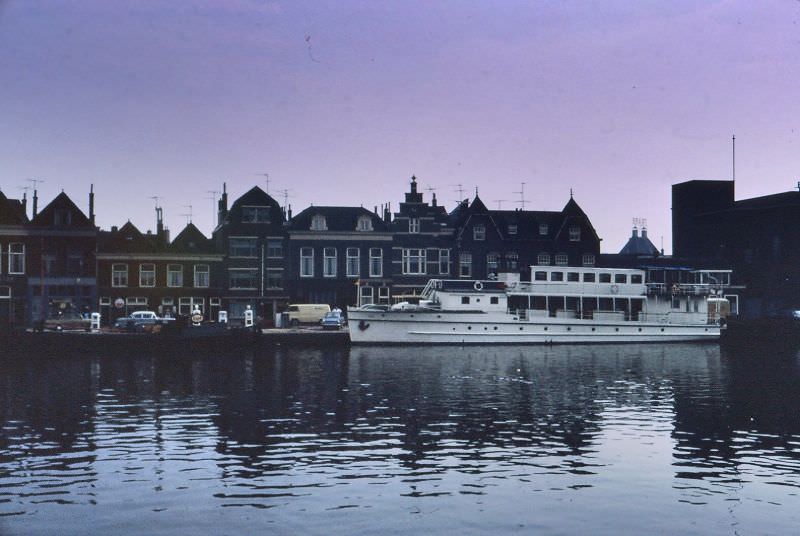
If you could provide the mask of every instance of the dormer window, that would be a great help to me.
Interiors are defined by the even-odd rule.
[[[515,224],[510,224],[512,225],[508,225],[508,234],[511,235],[516,235],[517,233],[517,225]]]
[[[311,223],[311,230],[318,231],[322,231],[327,230],[326,220],[325,215],[317,214],[313,216]]]
[[[242,206],[242,223],[269,223],[269,207],[265,206]]]
[[[359,216],[356,229],[359,231],[373,231],[372,219],[367,216]]]
[[[581,230],[580,226],[574,225],[569,227],[569,240],[572,241],[580,241],[581,237]]]
[[[481,224],[477,224],[473,226],[473,239],[477,241],[481,241],[485,240],[486,236],[486,230],[485,225]]]
[[[549,231],[549,227],[547,223],[542,223],[540,224],[539,225],[539,234],[543,236],[544,236],[548,235]]]

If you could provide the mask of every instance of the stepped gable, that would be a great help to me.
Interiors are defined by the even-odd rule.
[[[169,249],[174,252],[181,253],[215,253],[214,241],[206,236],[190,221],[171,243]]]
[[[66,193],[62,192],[57,196],[30,221],[32,225],[40,227],[61,227],[93,229],[95,228],[89,219],[75,204]]]
[[[360,217],[369,217],[372,223],[372,231],[387,231],[389,226],[377,215],[362,207],[322,206],[310,206],[292,218],[290,228],[295,231],[313,230],[318,231],[320,230],[311,229],[313,217],[319,215],[324,216],[326,227],[323,231],[356,232]]]
[[[23,225],[29,222],[29,220],[25,212],[25,208],[21,200],[7,198],[0,190],[0,225]]]

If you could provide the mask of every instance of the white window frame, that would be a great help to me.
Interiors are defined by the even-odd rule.
[[[195,309],[199,309],[203,316],[205,313],[205,299],[200,297],[180,297],[178,307],[178,315],[190,315]]]
[[[486,237],[486,228],[485,224],[474,224],[473,227],[473,241],[485,241]]]
[[[282,259],[284,255],[283,250],[283,241],[280,239],[268,239],[267,241],[266,248],[267,258],[272,259]],[[271,253],[271,249],[274,251],[276,249],[275,244],[280,248],[280,255],[275,255]]]
[[[580,226],[576,225],[569,226],[569,240],[572,242],[576,242],[581,240],[581,230]]]
[[[506,270],[519,270],[519,254],[515,251],[510,251],[505,254],[505,262]],[[511,265],[513,261],[513,266]]]
[[[141,263],[139,266],[139,287],[148,288],[152,288],[156,286],[156,263]],[[152,274],[152,284],[147,284],[148,282],[144,280],[145,274]],[[152,266],[152,270],[146,270],[145,267],[148,266]]]
[[[383,277],[383,248],[369,248],[369,277]]]
[[[545,223],[540,223],[539,226],[539,235],[541,236],[545,236],[549,234],[549,224]]]
[[[331,247],[323,247],[323,277],[328,278],[335,278],[337,274],[338,252],[337,248]]]
[[[207,264],[195,264],[193,267],[193,286],[196,288],[209,288],[210,284],[210,266]],[[205,274],[205,284],[201,284],[198,279],[198,276],[204,274]],[[198,268],[205,267],[205,270],[204,270]]]
[[[228,268],[228,285],[231,290],[254,290],[258,288],[258,268]],[[232,286],[230,277],[232,273],[241,273],[243,272],[248,272],[255,275],[253,280],[256,284],[253,286],[239,287],[241,286]]]
[[[594,254],[583,254],[582,257],[582,265],[588,267],[595,266],[596,259]]]
[[[310,278],[314,277],[314,248],[310,247],[301,247],[299,253],[300,257],[299,276],[302,278]]]
[[[359,288],[359,305],[361,306],[375,303],[374,302],[373,287],[368,285],[364,285]]]
[[[446,275],[450,274],[450,249],[439,249],[439,275]]]
[[[347,247],[346,250],[346,276],[349,277],[356,278],[360,276],[360,248],[352,247]],[[355,251],[355,255],[351,254]]]
[[[0,286],[0,299],[11,299],[11,287],[6,285],[2,285],[4,286]]]
[[[421,218],[409,218],[409,233],[419,233],[421,228],[420,219]]]
[[[323,231],[328,229],[326,219],[324,215],[320,214],[315,214],[312,218],[310,228],[310,230],[315,231]]]
[[[537,260],[536,264],[542,266],[547,266],[551,264],[551,257],[549,253],[539,253],[537,256]]]
[[[508,234],[511,235],[516,235],[518,231],[518,226],[515,224],[512,224],[508,225]]]
[[[258,244],[257,237],[245,236],[231,236],[228,240],[228,252],[229,258],[258,258]],[[231,241],[238,240],[252,242],[253,246],[251,255],[236,255],[232,254],[231,247]]]
[[[495,252],[491,252],[486,254],[486,259],[487,277],[491,272],[496,274],[499,272],[500,268],[501,257],[499,253]]]
[[[8,244],[8,275],[17,274],[25,274],[25,256],[26,248],[24,243],[18,242]],[[14,251],[14,246],[19,246],[20,251]],[[14,265],[18,263],[18,267]]]
[[[559,253],[555,255],[555,265],[558,266],[568,266],[569,261],[568,256],[568,255],[563,253]]]
[[[459,254],[459,277],[472,278],[472,254],[469,252],[463,252]]]
[[[426,250],[423,248],[404,248],[402,251],[402,273],[405,275],[424,275],[426,272]],[[415,264],[418,265],[417,271],[411,269],[412,268]]]
[[[172,288],[178,288],[183,287],[183,265],[179,264],[167,264],[167,287]],[[174,282],[173,279],[177,274],[177,278]],[[176,271],[175,267],[180,268]]]
[[[378,304],[384,304],[388,305],[390,302],[390,287],[383,286],[378,289]]]
[[[356,230],[364,232],[373,230],[372,219],[365,215],[363,215],[358,218],[357,223]]]
[[[128,286],[128,264],[116,263],[118,264],[112,264],[111,269],[111,286],[115,288],[122,288]]]

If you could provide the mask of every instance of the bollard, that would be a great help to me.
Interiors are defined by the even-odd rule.
[[[99,312],[92,312],[90,316],[90,328],[91,332],[98,332],[100,329],[101,316]]]
[[[254,323],[254,314],[252,310],[250,305],[248,305],[247,308],[244,313],[244,326],[247,327],[253,327]]]

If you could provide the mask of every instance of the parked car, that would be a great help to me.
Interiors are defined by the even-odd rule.
[[[321,323],[323,330],[338,330],[342,328],[346,323],[343,316],[341,312],[337,311],[333,311],[325,314],[325,315],[322,319]]]
[[[55,315],[50,318],[44,320],[44,329],[60,331],[67,331],[76,330],[89,331],[91,326],[91,322],[90,318],[81,315],[77,313],[70,313],[68,312]]]
[[[289,325],[297,327],[300,323],[319,324],[325,315],[331,311],[329,304],[290,304],[287,311],[288,313]]]
[[[137,311],[130,314],[130,316],[118,318],[115,322],[114,327],[119,329],[140,330],[146,326],[166,323],[174,321],[174,319],[169,317],[159,317],[155,312],[149,311]]]

